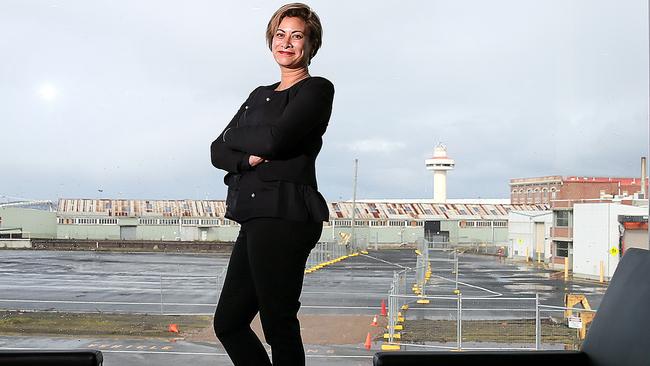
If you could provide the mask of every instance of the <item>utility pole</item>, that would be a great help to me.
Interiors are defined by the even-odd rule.
[[[358,159],[355,157],[354,162],[353,189],[352,210],[351,236],[351,242],[355,250],[356,248],[356,235],[355,230],[356,222],[356,199],[357,179],[358,163]]]

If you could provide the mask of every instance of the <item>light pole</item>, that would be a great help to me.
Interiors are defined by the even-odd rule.
[[[353,191],[352,210],[351,241],[352,245],[356,250],[356,234],[355,230],[356,222],[356,198],[357,180],[357,176],[358,160],[356,157],[354,160],[354,166],[353,187]]]

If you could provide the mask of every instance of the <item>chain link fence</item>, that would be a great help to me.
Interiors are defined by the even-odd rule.
[[[596,310],[544,305],[539,305],[539,312],[540,334],[540,341],[543,348],[552,349],[564,349],[575,350],[579,349],[590,327],[596,312]]]
[[[306,268],[311,268],[323,263],[354,253],[351,245],[334,241],[329,242],[318,242],[315,247],[311,251],[306,263]]]
[[[388,331],[384,337],[387,341],[384,349],[398,349],[402,346],[442,349],[469,350],[507,349],[518,350],[547,349],[578,349],[582,343],[595,314],[595,310],[545,305],[540,304],[538,293],[533,297],[504,297],[497,293],[482,297],[462,295],[459,286],[467,284],[458,281],[459,268],[458,251],[447,242],[425,241],[418,245],[415,267],[395,272],[388,299]],[[408,317],[405,312],[412,309]],[[450,293],[455,295],[438,296]]]
[[[591,310],[553,306],[539,304],[539,297],[512,297],[488,298],[466,297],[461,294],[454,296],[429,296],[389,294],[388,331],[385,337],[389,345],[462,350],[482,350],[499,349],[522,350],[557,349],[579,349],[587,333],[596,311]],[[418,314],[407,318],[405,311],[417,305]],[[398,275],[395,280],[403,281],[403,277]],[[573,313],[569,316],[565,315],[569,311]]]

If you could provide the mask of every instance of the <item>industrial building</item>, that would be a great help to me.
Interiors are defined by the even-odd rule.
[[[569,258],[569,267],[572,268],[574,249],[574,225],[573,206],[578,203],[619,202],[623,204],[641,206],[647,206],[647,198],[644,199],[648,188],[648,182],[645,171],[645,158],[642,158],[642,167],[641,176],[647,179],[632,177],[591,177],[569,176],[552,176],[510,179],[511,203],[516,204],[549,204],[553,214],[553,223],[549,234],[551,247],[547,258],[553,268],[563,268],[565,264],[565,258]]]
[[[640,207],[618,202],[599,203],[578,203],[573,206],[573,243],[572,268],[574,276],[595,279],[610,280],[625,250],[631,246],[648,250],[648,206]]]
[[[22,207],[18,205],[8,205],[4,206],[0,205],[0,239],[27,238],[33,237],[36,238],[56,238],[57,234],[57,229],[56,220],[57,212],[53,210],[47,210]]]
[[[0,229],[22,228],[27,236],[40,238],[111,240],[216,241],[234,241],[239,230],[238,224],[223,217],[225,210],[225,202],[221,200],[136,200],[114,199],[59,199],[56,212],[51,212],[19,208],[0,208]],[[352,223],[352,201],[329,202],[330,220],[324,224],[321,241],[339,240],[354,231],[354,237],[362,244],[413,243],[425,236],[425,223],[430,223],[436,227],[441,240],[462,244],[490,243],[504,245],[508,239],[508,213],[512,210],[527,212],[542,212],[549,208],[544,205],[510,205],[507,200],[449,200],[445,203],[435,203],[431,199],[359,200],[354,204],[356,212],[354,229]]]
[[[61,239],[164,240],[233,241],[238,233],[238,224],[224,218],[225,202],[221,200],[125,200],[93,199],[60,199],[56,216],[56,237]],[[451,200],[446,203],[435,203],[430,200],[360,200],[355,203],[356,212],[354,229],[357,240],[369,243],[412,243],[424,237],[424,222],[437,223],[441,235],[448,241],[459,243],[505,243],[507,239],[507,226],[508,212],[513,209],[524,211],[542,211],[548,208],[543,205],[509,205],[507,200]],[[352,233],[352,201],[329,202],[330,219],[324,226],[321,241],[339,240],[343,233]]]
[[[508,220],[508,257],[517,259],[532,260],[540,262],[546,262],[550,260],[551,254],[551,243],[549,235],[553,220],[552,211],[548,210],[540,211],[518,211],[514,210],[509,213]]]
[[[377,242],[399,242],[412,243],[425,236],[425,224],[431,224],[438,240],[464,245],[486,244],[503,245],[507,242],[508,226],[508,212],[512,210],[533,211],[538,212],[549,208],[543,205],[510,205],[507,199],[462,199],[446,200],[446,203],[437,203],[430,199],[395,199],[391,200],[360,200],[356,202],[355,228],[358,232],[357,237],[370,243]],[[330,203],[330,224],[323,230],[333,233],[340,231],[348,231],[351,225],[352,209],[352,201]]]

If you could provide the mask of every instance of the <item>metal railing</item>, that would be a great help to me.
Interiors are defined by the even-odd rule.
[[[389,345],[398,347],[384,349],[397,349],[401,346],[462,350],[508,349],[525,350],[579,348],[595,315],[595,310],[542,305],[538,293],[533,297],[504,297],[497,293],[485,297],[465,296],[460,292],[458,278],[459,270],[458,251],[445,246],[441,248],[433,242],[425,242],[417,251],[416,267],[395,272],[388,297],[388,331],[384,336]],[[428,283],[433,273],[431,262],[437,262],[433,269],[444,276],[447,282],[455,283],[454,296],[427,296],[427,287],[431,290],[438,286]],[[410,295],[407,285],[412,278],[414,282]],[[405,316],[408,309],[409,314],[408,323]]]
[[[435,270],[438,277],[449,274],[453,277],[454,285],[454,289],[458,289],[458,275],[459,271],[458,260],[458,249],[450,246],[450,242],[438,242],[425,240],[418,244],[416,265],[417,273],[417,283],[418,291],[413,291],[417,294],[426,296],[426,286],[429,282],[434,270]]]
[[[395,331],[402,330],[403,326],[402,324],[404,320],[402,312],[408,309],[408,304],[416,301],[417,296],[409,296],[407,286],[409,276],[410,277],[416,278],[416,272],[413,268],[408,268],[403,270],[394,272],[393,280],[391,285],[390,294],[388,300],[387,314],[388,326],[388,339],[389,343],[394,342],[397,337]]]
[[[527,350],[579,348],[595,315],[595,310],[589,310],[539,304],[539,296],[531,297],[467,297],[460,293],[454,296],[389,295],[388,331],[385,337],[388,343],[401,346],[424,347],[438,349],[473,350],[505,349],[516,350]],[[412,315],[407,321],[404,312],[407,308]],[[428,300],[427,304],[418,303],[423,299]],[[572,315],[566,316],[566,311],[572,311]],[[402,280],[399,274],[395,278]]]
[[[315,247],[311,251],[306,263],[306,268],[311,268],[345,256],[354,253],[354,248],[349,244],[340,244],[334,241],[328,242],[318,242]]]

